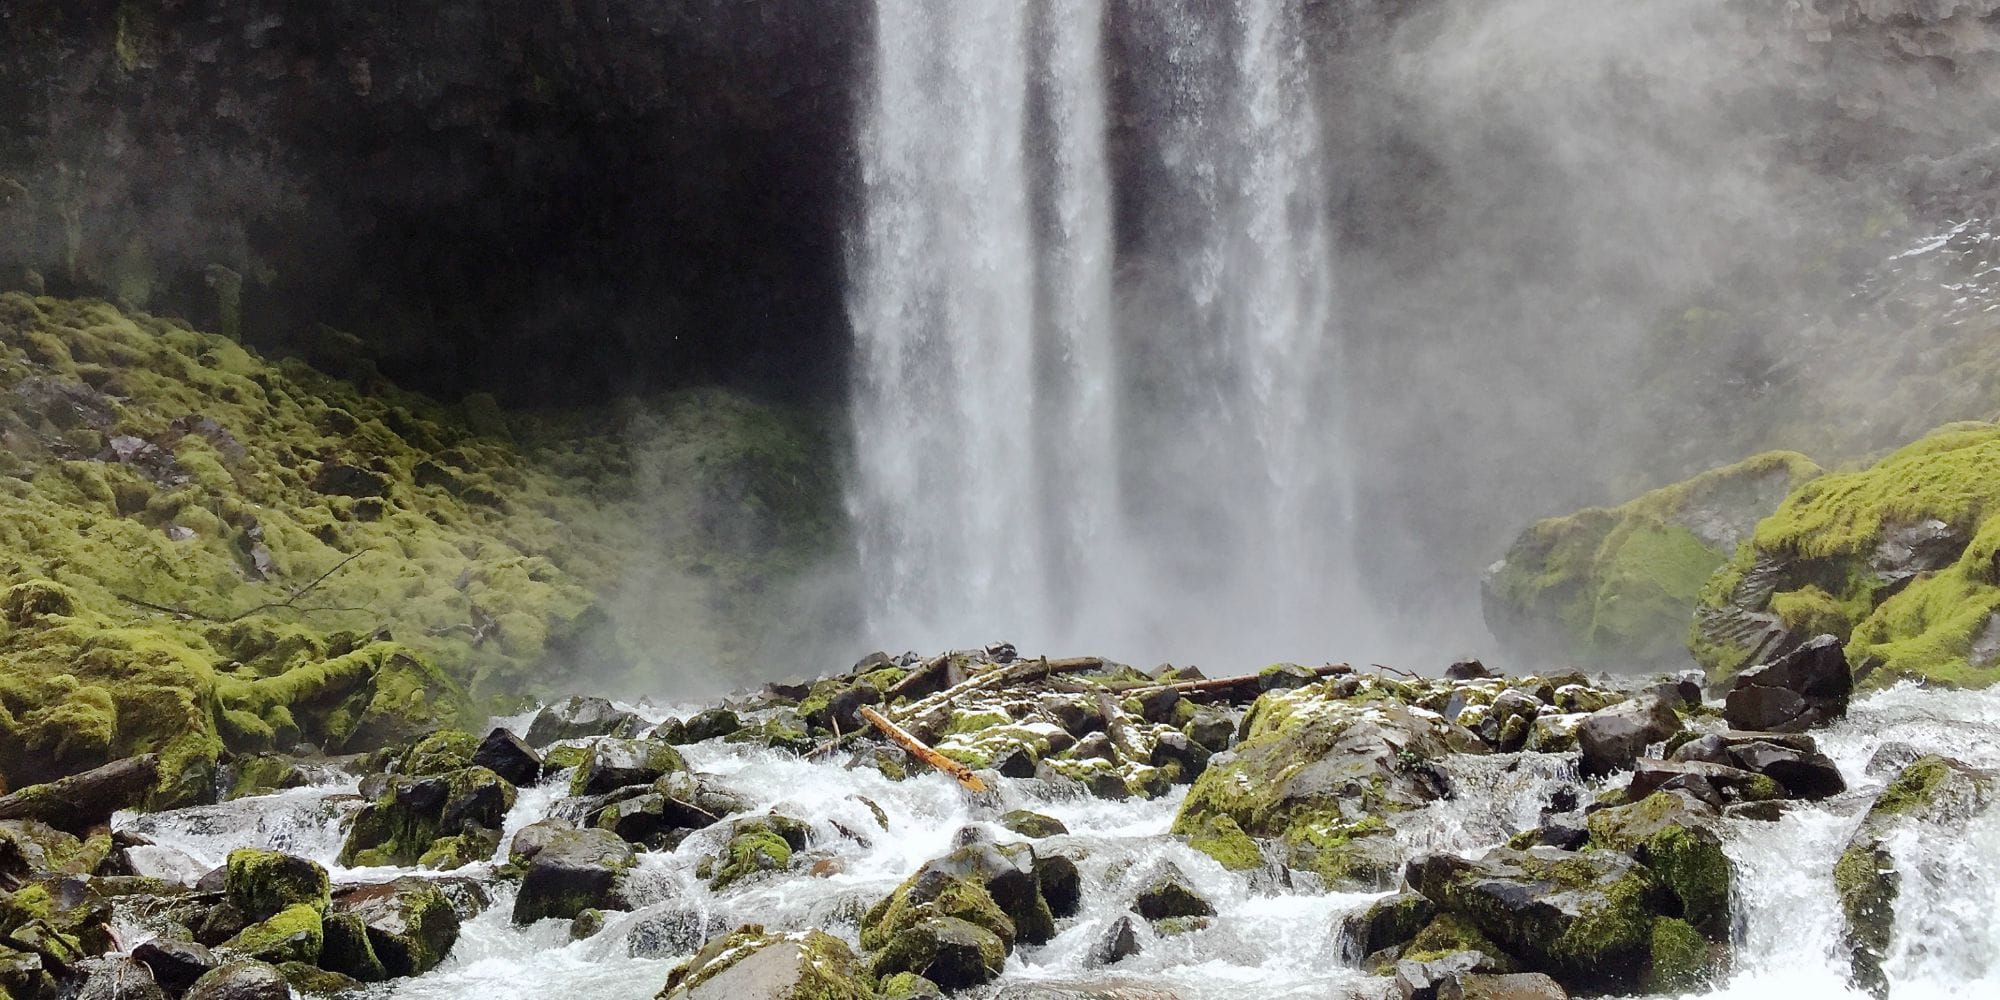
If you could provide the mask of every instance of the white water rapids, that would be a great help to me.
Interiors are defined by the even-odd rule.
[[[980,823],[999,842],[1020,839],[990,821],[1008,809],[1028,808],[1057,817],[1072,832],[1037,844],[1077,859],[1084,878],[1084,909],[1047,946],[1024,946],[1009,959],[1001,986],[1032,981],[1148,984],[1189,1000],[1378,996],[1383,984],[1341,964],[1336,932],[1342,916],[1376,897],[1284,885],[1269,875],[1233,875],[1166,834],[1182,793],[1150,802],[1051,797],[1035,781],[1003,781],[993,802],[976,804],[940,774],[890,782],[877,772],[712,742],[687,748],[689,763],[766,809],[811,820],[814,842],[793,872],[714,893],[692,873],[701,859],[719,850],[722,826],[696,835],[672,852],[642,854],[644,908],[610,917],[596,937],[571,942],[567,920],[514,928],[509,884],[492,882],[493,905],[468,924],[446,964],[422,977],[374,988],[388,996],[445,1000],[525,1000],[560,995],[579,1000],[645,1000],[659,991],[670,968],[712,934],[749,921],[775,929],[821,928],[854,942],[859,915],[926,860],[947,853],[961,827]],[[1725,846],[1736,866],[1735,972],[1707,996],[1746,1000],[1782,997],[1864,998],[1847,987],[1830,868],[1884,778],[1865,771],[1877,747],[1893,742],[2000,769],[2000,691],[1961,693],[1901,687],[1859,699],[1847,720],[1815,735],[1851,785],[1850,793],[1821,803],[1793,803],[1779,822],[1728,821]],[[1893,951],[1885,965],[1894,1000],[2000,996],[2000,809],[1993,809],[1950,843],[1907,836],[1890,844],[1902,877]],[[233,846],[260,846],[303,854],[329,867],[337,882],[440,873],[398,869],[344,869],[337,865],[341,817],[355,806],[349,785],[294,790],[215,806],[119,818],[119,825],[189,857],[192,869],[218,865]],[[1459,795],[1403,827],[1408,851],[1451,850],[1474,854],[1535,822],[1538,808],[1568,776],[1557,758],[1531,754],[1455,759],[1449,764]],[[1089,967],[1091,947],[1126,908],[1147,870],[1163,860],[1177,864],[1220,911],[1211,928],[1159,941],[1139,926],[1142,953],[1102,970]],[[549,812],[567,775],[524,790],[508,819],[507,835]],[[489,864],[444,875],[486,877]],[[122,938],[135,945],[149,932],[130,926]],[[882,829],[867,802],[878,805],[889,822]]]

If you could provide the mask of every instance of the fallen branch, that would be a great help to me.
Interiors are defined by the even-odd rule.
[[[116,810],[138,807],[157,780],[159,755],[146,754],[116,761],[45,784],[29,786],[0,797],[0,820],[33,819],[84,837],[95,829],[108,823]]]
[[[255,606],[228,619],[224,623],[233,623],[264,611],[293,607],[298,600],[319,586],[341,569],[370,550],[362,549],[351,554],[308,583],[291,591],[285,600],[277,602],[269,602]]]
[[[1263,675],[1259,673],[1222,678],[1162,684],[1131,688],[1119,693],[1130,695],[1142,695],[1171,690],[1191,700],[1203,700],[1207,696],[1257,692],[1260,688]],[[1317,679],[1351,673],[1352,667],[1344,662],[1316,667],[1311,671]]]
[[[960,684],[907,705],[889,710],[889,715],[901,723],[921,721],[938,711],[949,708],[956,699],[972,693],[1018,683],[1032,683],[1054,674],[1079,672],[1103,668],[1104,660],[1098,657],[1078,657],[1050,660],[1044,657],[1033,660],[1022,660],[1010,665],[982,673]],[[863,732],[858,729],[824,742],[805,754],[808,759],[819,757],[840,747]],[[894,686],[884,696],[893,700]]]
[[[288,609],[308,613],[364,612],[368,608],[343,608],[325,607],[297,608],[297,602],[322,584],[341,569],[368,551],[363,549],[351,554],[311,581],[289,591],[285,600],[262,603],[227,618],[214,616],[183,606],[158,604],[123,594],[115,594],[120,600],[138,607],[175,616],[183,621],[196,620],[219,624],[232,624],[266,611]]]
[[[891,740],[922,762],[950,776],[962,786],[976,794],[986,791],[986,785],[970,768],[939,753],[870,707],[863,706],[858,711],[862,717]]]

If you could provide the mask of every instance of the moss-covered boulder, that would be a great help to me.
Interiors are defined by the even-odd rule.
[[[319,959],[324,940],[322,926],[323,912],[311,905],[302,903],[287,907],[267,919],[252,924],[224,943],[225,949],[259,960],[275,964],[292,961],[314,963]]]
[[[375,957],[386,975],[399,977],[421,975],[443,962],[458,939],[460,920],[445,893],[428,879],[402,878],[385,883],[345,889],[335,898],[333,914],[355,921],[364,931],[367,951]]]
[[[1967,821],[1991,807],[1996,793],[1994,779],[1950,758],[1927,754],[1904,767],[1883,789],[1837,860],[1833,874],[1844,921],[1846,943],[1850,951],[1854,983],[1879,997],[1888,994],[1882,964],[1893,944],[1895,909],[1903,875],[1887,847],[1887,838],[1899,828],[1916,824],[1933,838],[1958,837]]]
[[[570,921],[586,909],[619,910],[629,908],[623,890],[624,877],[637,861],[633,847],[613,833],[598,829],[564,829],[551,826],[531,845],[532,851],[521,858],[526,867],[512,912],[513,923],[521,925],[552,917]]]
[[[1412,709],[1405,703],[1419,692],[1391,682],[1347,677],[1261,695],[1246,716],[1243,742],[1195,781],[1174,822],[1173,832],[1217,850],[1231,867],[1252,868],[1253,845],[1236,836],[1275,840],[1293,865],[1314,872],[1333,886],[1374,887],[1390,884],[1399,873],[1403,857],[1394,844],[1389,818],[1440,797],[1443,787],[1424,763],[1460,749],[1478,753],[1485,749],[1475,736],[1430,712]]]
[[[578,796],[608,793],[624,787],[650,784],[670,773],[688,770],[685,761],[674,747],[664,741],[606,738],[594,742],[582,764],[578,766],[571,783],[571,793]]]
[[[747,925],[708,942],[689,961],[672,970],[658,1000],[877,1000],[873,981],[845,943],[821,931],[768,935],[761,926]]]
[[[1674,896],[1681,917],[1700,932],[1718,940],[1727,940],[1730,926],[1730,905],[1733,868],[1713,827],[1718,818],[1715,809],[1682,791],[1657,791],[1636,803],[1599,810],[1588,817],[1590,845],[1625,852],[1646,866],[1658,884]]]
[[[1697,659],[1717,678],[1774,658],[1815,635],[1831,634],[1843,639],[1858,682],[1877,686],[1907,677],[1973,688],[2000,680],[2000,566],[1994,558],[2000,544],[2000,426],[1955,423],[1903,448],[1864,470],[1828,475],[1800,486],[1754,533],[1726,567],[1704,586],[1690,645]]]
[[[918,973],[948,992],[975,986],[997,979],[1004,967],[1008,952],[1001,938],[987,928],[962,919],[948,916],[933,916],[898,930],[872,959],[872,972],[880,978],[905,973]]]
[[[1807,458],[1791,452],[1771,452],[1652,491],[1615,508],[1592,508],[1539,522],[1519,536],[1504,558],[1488,570],[1481,590],[1488,627],[1517,662],[1531,663],[1556,658],[1612,669],[1666,669],[1685,664],[1685,636],[1698,598],[1712,574],[1729,561],[1760,519],[1774,511],[1789,493],[1821,472]]]
[[[355,814],[339,855],[342,865],[419,865],[446,870],[492,856],[499,846],[499,831],[518,794],[512,785],[484,767],[473,766],[438,774],[414,777],[389,775],[379,796]]]
[[[1680,921],[1676,902],[1653,871],[1623,852],[1593,848],[1578,852],[1541,847],[1524,850],[1498,848],[1476,861],[1445,854],[1427,855],[1410,861],[1408,883],[1439,909],[1427,931],[1448,916],[1455,919],[1435,932],[1437,950],[1501,950],[1500,958],[1518,963],[1522,970],[1546,973],[1570,989],[1597,992],[1634,992],[1653,983],[1685,983],[1717,971],[1723,947]]]
[[[225,871],[225,892],[229,901],[249,920],[263,920],[295,905],[305,905],[323,914],[330,902],[330,880],[326,869],[311,860],[259,849],[241,848],[229,853]]]

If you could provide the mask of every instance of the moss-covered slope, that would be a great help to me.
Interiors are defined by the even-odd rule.
[[[545,662],[566,663],[616,645],[598,599],[631,571],[634,557],[710,566],[715,604],[750,571],[739,563],[763,556],[779,568],[797,560],[799,537],[729,538],[738,521],[817,485],[801,481],[799,446],[747,407],[698,396],[666,409],[669,434],[705,420],[729,425],[663,454],[652,477],[679,480],[647,501],[698,507],[718,524],[658,544],[636,513],[632,453],[620,433],[568,434],[515,421],[538,445],[515,444],[505,416],[489,406],[445,407],[377,383],[362,391],[291,361],[270,363],[227,339],[98,303],[0,295],[0,771],[16,786],[149,748],[167,751],[166,781],[190,796],[217,753],[310,741],[331,749],[362,747],[427,729],[504,693],[525,693]]]
[[[1482,593],[1487,622],[1513,658],[1532,666],[1553,655],[1586,665],[1622,669],[1666,668],[1685,663],[1684,639],[1697,597],[1709,577],[1728,560],[1759,519],[1774,509],[1791,489],[1819,474],[1819,468],[1796,452],[1771,452],[1647,493],[1616,508],[1590,508],[1565,517],[1542,520],[1522,534],[1502,560],[1487,571]]]
[[[1974,687],[2000,680],[2000,564],[2000,425],[1951,424],[1860,471],[1824,476],[1794,492],[1728,565],[1706,585],[1691,644],[1697,658],[1712,672],[1725,676],[1767,655],[1772,649],[1813,634],[1832,633],[1849,639],[1848,656],[1864,683],[1878,685],[1904,677]]]

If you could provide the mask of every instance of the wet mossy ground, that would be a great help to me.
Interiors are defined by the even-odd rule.
[[[230,340],[102,303],[0,295],[0,758],[16,788],[142,751],[163,752],[161,804],[202,797],[218,755],[311,744],[328,751],[368,748],[458,724],[582,671],[600,687],[675,668],[631,653],[649,644],[618,619],[705,638],[687,657],[719,670],[757,655],[747,619],[759,594],[824,550],[835,514],[810,437],[783,415],[718,391],[690,392],[633,412],[509,417],[489,407],[443,405],[378,382],[359,388],[292,361],[265,360]]]

